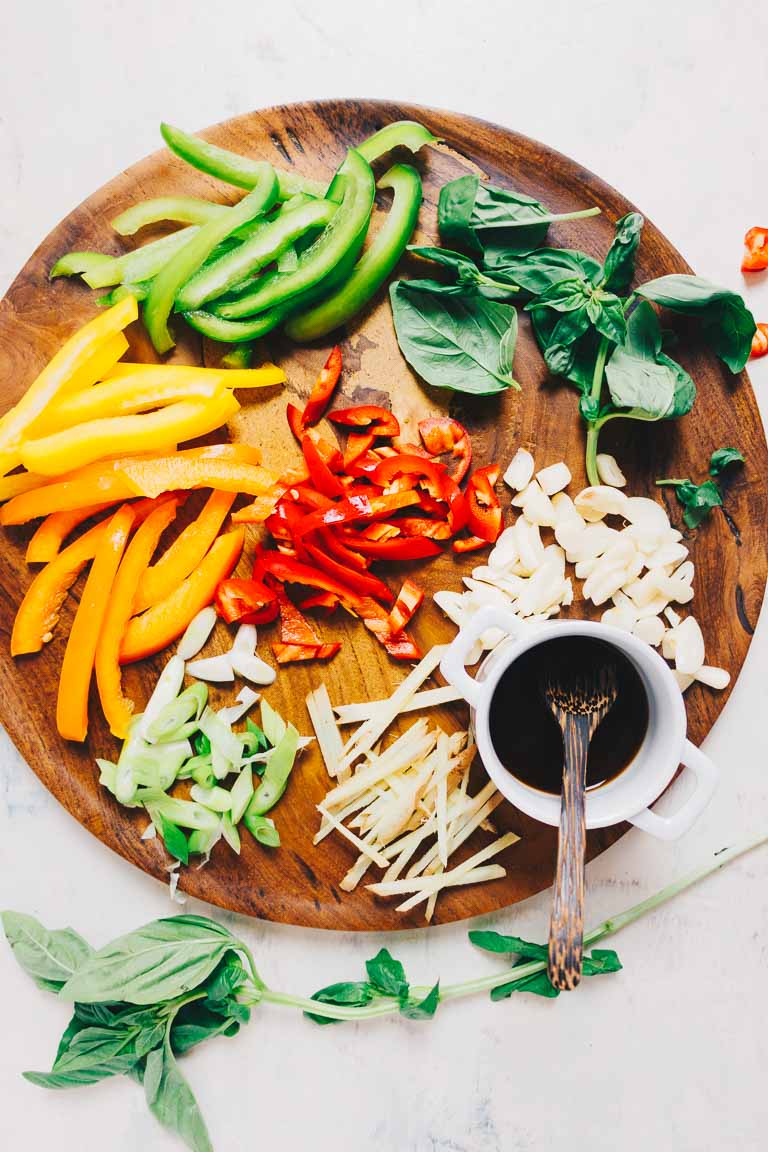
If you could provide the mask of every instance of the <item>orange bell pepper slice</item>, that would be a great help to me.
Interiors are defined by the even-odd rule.
[[[86,739],[88,724],[88,695],[98,641],[111,597],[113,585],[135,516],[129,506],[122,506],[104,527],[68,639],[61,670],[57,703],[56,721],[59,734],[66,739],[81,742]]]
[[[37,439],[23,441],[20,450],[22,462],[29,471],[45,475],[57,476],[114,455],[153,452],[167,452],[172,445],[204,435],[226,423],[239,409],[240,405],[230,390],[221,387],[211,400],[176,402],[154,412],[133,415],[109,417],[89,421]]]
[[[77,527],[86,520],[112,506],[111,502],[104,502],[69,511],[54,513],[45,518],[29,541],[25,557],[27,564],[42,563],[50,563],[59,553],[64,539]]]
[[[268,493],[277,479],[275,475],[262,467],[225,459],[218,460],[210,458],[184,459],[182,453],[155,460],[133,461],[123,462],[122,474],[131,486],[133,495],[154,497],[165,491],[207,488],[238,493],[245,493],[256,496]]]
[[[113,735],[121,739],[126,737],[135,705],[123,692],[119,656],[120,646],[132,614],[136,592],[162,534],[175,517],[178,509],[178,499],[170,498],[158,503],[133,537],[125,552],[114,580],[95,652],[95,671],[100,700],[104,714]]]
[[[236,493],[213,491],[197,519],[187,526],[154,565],[146,568],[141,577],[133,602],[133,612],[138,613],[166,598],[202,561],[215,540],[236,497]]]
[[[49,482],[49,477],[25,471],[20,471],[0,478],[0,502],[10,500],[17,496],[37,489]]]
[[[166,598],[131,620],[124,636],[120,652],[120,664],[126,664],[142,659],[163,649],[180,636],[197,613],[213,601],[218,583],[229,576],[238,562],[244,544],[244,529],[238,528],[218,538],[199,566]]]
[[[84,381],[91,384],[98,376],[87,377],[88,365],[91,360],[90,371],[94,370],[93,357],[114,337],[138,317],[136,298],[127,297],[113,307],[102,313],[75,333],[53,357],[15,406],[0,419],[0,474],[5,475],[19,460],[19,448],[26,431],[48,405],[69,386],[85,386]],[[105,370],[103,359],[95,366],[99,373]]]

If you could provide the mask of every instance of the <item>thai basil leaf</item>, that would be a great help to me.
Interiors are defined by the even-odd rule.
[[[586,308],[587,302],[590,298],[590,286],[580,277],[567,277],[556,282],[542,292],[526,306],[526,310],[531,311],[546,307],[559,312],[569,312]]]
[[[229,1018],[222,1018],[221,1014],[213,1012],[203,1006],[203,1001],[196,1001],[183,1006],[174,1018],[170,1035],[171,1046],[174,1054],[181,1055],[203,1041],[217,1035],[234,1036],[239,1031],[240,1025],[239,1021]]]
[[[615,950],[609,949],[593,949],[591,953],[583,957],[583,973],[588,976],[613,973],[622,970],[623,967]]]
[[[386,996],[403,997],[408,995],[409,986],[402,963],[391,956],[387,949],[382,949],[370,960],[366,961],[365,966],[369,981],[377,991]]]
[[[7,910],[0,915],[3,928],[16,960],[39,987],[56,993],[93,955],[93,948],[71,928],[49,931],[33,917]]]
[[[677,499],[684,509],[683,518],[685,524],[691,528],[697,528],[709,515],[712,509],[722,505],[722,497],[715,481],[707,480],[699,486],[689,479],[676,480],[657,480],[657,486],[670,486],[674,488]]]
[[[645,298],[673,311],[700,318],[704,337],[717,355],[723,360],[734,374],[743,369],[750,355],[752,339],[756,330],[754,318],[739,295],[697,276],[687,275],[667,275],[641,285],[635,291]]]
[[[232,951],[227,953],[214,971],[206,986],[206,997],[203,1002],[205,1007],[209,1007],[216,1002],[225,1000],[239,989],[243,984],[247,983],[249,976],[236,952]]]
[[[517,955],[528,960],[547,960],[548,950],[546,946],[526,941],[519,937],[500,934],[494,931],[478,930],[470,930],[468,935],[470,942],[481,949],[496,953]]]
[[[401,352],[414,370],[433,386],[480,395],[494,394],[519,385],[509,373],[501,370],[501,341],[516,322],[516,315],[510,306],[475,296],[438,296],[412,289],[408,280],[391,284],[390,291],[394,324]],[[508,336],[504,348],[504,364],[511,362]]]
[[[521,246],[522,250],[529,250],[540,245],[546,234],[551,217],[546,208],[534,199],[516,191],[481,182],[478,176],[468,175],[450,182],[441,188],[438,206],[438,226],[442,240],[481,254],[486,242],[493,242],[494,234],[488,235],[486,230],[504,229],[506,242],[512,247]],[[483,230],[484,235],[478,236],[477,230]]]
[[[512,251],[496,250],[484,252],[483,267],[495,276],[502,275],[516,284],[525,291],[537,296],[564,279],[581,279],[597,287],[603,272],[602,265],[591,257],[576,250],[541,248],[524,255]]]
[[[239,943],[225,927],[206,918],[191,914],[157,920],[112,942],[91,956],[60,990],[61,998],[88,1003],[122,1000],[137,1004],[154,1003],[181,995],[205,981],[227,951],[238,947]]]
[[[340,982],[326,987],[313,994],[311,999],[324,1003],[361,1007],[369,1003],[376,996],[376,991],[370,983],[363,981],[358,982]],[[304,1011],[306,1017],[321,1025],[341,1023],[342,1021]]]
[[[627,324],[627,334],[624,344],[616,348],[606,366],[606,377],[612,402],[618,407],[629,409],[627,416],[653,420],[668,419],[686,414],[692,408],[696,394],[695,385],[686,370],[662,352],[662,336],[658,318],[650,304],[642,300],[632,313]]]
[[[419,247],[413,246],[408,249],[415,255],[438,264],[453,273],[456,278],[453,284],[429,279],[408,280],[409,285],[416,290],[442,294],[454,295],[478,293],[489,299],[504,300],[517,293],[518,289],[514,282],[505,283],[506,278],[501,273],[499,278],[491,278],[484,274],[470,258],[449,250],[433,247]]]
[[[745,456],[737,449],[729,447],[724,447],[713,452],[710,461],[709,469],[710,475],[715,476],[720,475],[725,468],[733,464],[745,462]]]
[[[144,1085],[145,1095],[149,1108],[161,1123],[177,1133],[194,1152],[214,1152],[205,1122],[189,1085],[179,1069],[168,1040],[161,1046],[148,1054],[144,1071]]]
[[[588,301],[587,310],[590,319],[597,331],[611,341],[617,344],[624,342],[626,334],[626,324],[622,302],[618,296],[604,292],[598,292]]]
[[[645,220],[639,213],[631,212],[618,220],[615,227],[616,234],[605,260],[602,287],[606,290],[621,295],[627,291],[634,274],[634,260]]]
[[[24,1072],[25,1078],[38,1086],[48,1088],[65,1088],[92,1084],[110,1076],[123,1074],[155,1047],[162,1042],[165,1030],[165,1022],[157,1019],[153,1013],[143,1013],[144,1020],[116,1024],[111,1027],[87,1027],[79,1031],[59,1054],[50,1073]]]
[[[555,998],[560,995],[560,990],[556,988],[550,983],[546,970],[533,974],[524,980],[514,981],[493,988],[490,993],[490,997],[493,1002],[508,998],[515,992],[527,992],[547,998]],[[524,959],[517,962],[513,967],[520,967],[528,962]]]
[[[434,1015],[440,999],[438,981],[422,1000],[405,999],[400,1006],[400,1014],[412,1020],[424,1020],[431,1019]]]

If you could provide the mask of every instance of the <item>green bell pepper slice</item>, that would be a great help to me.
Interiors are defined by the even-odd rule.
[[[438,143],[439,139],[432,134],[425,126],[417,121],[393,121],[366,139],[357,147],[357,151],[371,164],[380,157],[396,147],[404,147],[414,153],[425,145]]]
[[[165,123],[161,123],[160,131],[169,149],[180,158],[199,170],[241,188],[250,189],[254,187],[259,175],[260,162],[216,146]],[[279,187],[279,197],[282,201],[299,192],[314,196],[324,196],[324,185],[295,173],[276,170]]]
[[[375,192],[374,178],[370,166],[354,149],[350,149],[339,173],[346,178],[343,199],[331,222],[314,242],[299,255],[297,269],[292,272],[280,273],[257,284],[254,290],[236,300],[216,306],[212,310],[224,319],[239,319],[284,303],[316,285],[329,275],[342,259],[353,249],[358,254],[365,239]]]
[[[165,222],[201,225],[221,216],[228,211],[228,206],[216,203],[200,198],[185,196],[175,196],[150,199],[132,205],[110,222],[112,227],[120,236],[129,236],[150,225]]]
[[[105,272],[109,275],[113,274],[116,258],[105,254],[87,251],[73,251],[65,254],[56,261],[49,273],[49,278],[53,279],[62,276],[68,276],[84,274],[93,274],[99,271]]]
[[[378,188],[391,188],[394,194],[390,210],[384,223],[367,250],[357,262],[349,278],[314,307],[291,316],[285,326],[285,332],[293,340],[300,343],[318,339],[345,323],[365,306],[391,273],[405,250],[415,227],[422,198],[422,185],[419,173],[412,166],[396,164],[378,180]]]
[[[339,206],[324,200],[311,200],[290,211],[284,211],[249,239],[194,275],[177,294],[175,311],[190,311],[198,309],[208,300],[216,298],[242,282],[261,268],[277,259],[301,236],[310,229],[328,225]]]
[[[264,815],[273,808],[283,794],[295,762],[298,744],[298,733],[293,725],[288,724],[285,732],[271,754],[259,786],[256,790],[246,810],[245,817],[246,827],[249,827],[247,819]]]
[[[144,323],[157,353],[164,353],[174,346],[174,341],[168,329],[167,322],[179,290],[200,267],[218,245],[240,227],[269,210],[276,201],[278,194],[277,177],[271,165],[263,162],[259,181],[247,195],[224,216],[211,220],[198,231],[156,275],[144,306]]]
[[[183,317],[190,326],[201,334],[214,341],[237,344],[257,340],[277,327],[287,316],[290,310],[286,305],[260,314],[251,320],[237,321],[226,320],[203,309],[184,313]]]

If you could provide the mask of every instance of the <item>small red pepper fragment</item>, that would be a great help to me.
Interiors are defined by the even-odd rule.
[[[753,337],[750,358],[755,359],[765,356],[768,352],[768,324],[758,322],[755,334]]]
[[[388,613],[374,600],[370,598],[364,598],[356,604],[348,606],[355,615],[360,617],[368,630],[372,632],[393,658],[403,660],[417,660],[421,658],[421,652],[407,632],[394,633],[390,630]]]
[[[768,268],[768,228],[754,227],[748,230],[744,238],[745,249],[741,267],[741,271],[758,271]]]
[[[262,550],[256,555],[254,573],[269,573],[282,582],[299,584],[335,594],[345,601],[350,601],[353,606],[360,598],[357,592],[352,588],[321,569],[275,552]]]
[[[467,524],[469,517],[469,505],[467,496],[461,492],[456,482],[446,475],[444,481],[443,494],[448,506],[447,520],[453,534],[457,534]],[[422,505],[427,510],[423,500]]]
[[[273,642],[271,647],[277,663],[281,665],[293,662],[313,660],[317,659],[326,660],[335,656],[341,647],[341,642],[327,643],[316,645],[304,645],[281,642]]]
[[[371,540],[360,534],[345,532],[342,537],[343,541],[364,555],[387,560],[415,560],[435,556],[442,551],[439,544],[427,537],[411,537],[399,536],[391,539],[379,540]]]
[[[351,495],[325,510],[320,509],[304,517],[297,526],[295,530],[298,535],[303,535],[314,530],[337,525],[359,521],[368,521],[387,516],[398,509],[420,503],[419,493],[409,491],[379,496]]]
[[[288,403],[286,409],[286,416],[291,431],[295,438],[300,442],[304,432],[303,415],[300,409],[292,403]]]
[[[433,520],[422,517],[403,517],[396,522],[396,526],[402,534],[408,537],[427,537],[434,540],[448,540],[453,534],[451,526],[447,520]]]
[[[400,521],[395,522],[379,521],[371,524],[361,530],[361,535],[370,540],[383,540],[392,538],[401,535]]]
[[[330,421],[344,426],[366,428],[371,435],[378,436],[398,436],[400,432],[399,422],[392,412],[382,407],[373,405],[366,405],[345,409],[335,410],[327,415]]]
[[[349,470],[351,466],[368,452],[375,442],[375,435],[367,432],[365,433],[351,433],[348,437],[343,458],[345,471]]]
[[[392,457],[385,458],[374,470],[371,477],[374,482],[386,488],[393,483],[396,478],[402,476],[414,476],[426,487],[428,492],[436,499],[443,499],[443,485],[446,478],[446,474],[444,466],[430,459],[414,455],[400,453]]]
[[[502,510],[494,489],[500,475],[499,465],[489,465],[474,472],[469,480],[466,492],[466,500],[468,508],[468,524],[471,533],[489,543],[495,543],[501,531],[502,525]]]
[[[310,596],[301,601],[301,607],[303,611],[321,611],[329,614],[335,610],[340,602],[339,597],[331,593],[323,593],[322,592]]]
[[[455,539],[452,544],[453,551],[457,553],[463,553],[477,550],[489,546],[488,542],[476,536]]]
[[[408,577],[403,583],[394,605],[389,615],[388,622],[391,631],[396,634],[403,631],[420,606],[424,598],[424,591]]]
[[[278,613],[278,606],[276,593],[258,580],[250,579],[229,578],[220,582],[216,590],[215,604],[218,614],[228,623],[265,623],[275,619]]]
[[[337,497],[343,495],[344,487],[333,473],[310,436],[304,435],[301,440],[302,449],[312,482],[316,490],[326,497]]]
[[[353,589],[358,596],[370,596],[389,604],[394,600],[394,596],[386,584],[373,575],[349,568],[325,553],[319,548],[314,545],[307,543],[305,547],[317,566],[343,585]]]
[[[331,351],[312,389],[303,413],[303,428],[305,429],[320,420],[329,402],[340,376],[342,368],[342,355],[341,348],[337,345]]]
[[[314,647],[319,647],[323,643],[312,626],[299,609],[288,597],[283,587],[278,587],[276,594],[280,617],[280,641],[286,644],[308,645]]]
[[[459,461],[450,476],[458,485],[468,473],[472,458],[471,444],[468,432],[459,422],[449,417],[430,417],[419,422],[418,428],[422,441],[431,455],[440,455],[449,452]]]
[[[366,571],[371,563],[363,555],[349,547],[330,529],[323,529],[318,532],[318,536],[322,545],[327,551],[331,555],[348,567],[362,571]]]

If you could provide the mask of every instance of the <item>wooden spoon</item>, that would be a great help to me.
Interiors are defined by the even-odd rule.
[[[563,733],[564,762],[557,863],[550,923],[548,955],[548,976],[553,986],[561,990],[573,990],[580,982],[582,970],[585,830],[585,785],[589,746],[593,734],[614,703],[617,692],[615,667],[609,662],[600,668],[592,669],[560,681],[555,672],[547,678],[544,687],[545,698]]]

